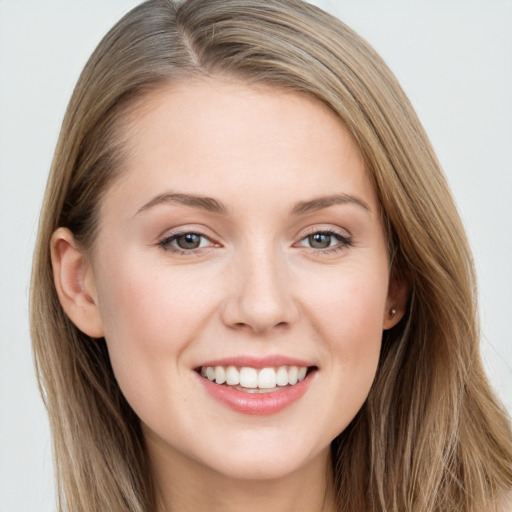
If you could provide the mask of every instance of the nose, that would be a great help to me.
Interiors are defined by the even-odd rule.
[[[277,328],[283,329],[291,326],[299,317],[298,307],[292,292],[292,283],[284,261],[277,255],[271,251],[260,251],[256,253],[242,255],[231,270],[227,295],[222,312],[222,318],[224,323],[231,328],[243,330],[259,335],[265,334]]]

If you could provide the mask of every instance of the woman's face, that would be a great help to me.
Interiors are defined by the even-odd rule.
[[[99,233],[91,260],[91,293],[120,388],[141,420],[151,454],[237,478],[269,478],[282,476],[328,458],[330,442],[349,424],[366,399],[376,371],[383,330],[396,321],[389,314],[394,298],[389,292],[389,263],[376,195],[354,141],[332,112],[315,100],[297,93],[212,80],[173,86],[152,95],[137,112],[128,134],[129,157],[120,178],[113,184],[101,204]]]

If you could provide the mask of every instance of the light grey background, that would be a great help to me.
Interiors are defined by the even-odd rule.
[[[484,357],[491,380],[508,408],[512,412],[512,51],[512,0],[340,0],[317,0],[316,4],[331,10],[370,41],[393,69],[418,111],[447,174],[470,237],[479,276]],[[0,512],[48,512],[55,509],[51,444],[46,416],[36,385],[28,332],[27,303],[31,255],[43,190],[65,107],[82,66],[102,36],[119,17],[140,2],[133,0],[0,0],[0,319],[2,330],[0,341]]]

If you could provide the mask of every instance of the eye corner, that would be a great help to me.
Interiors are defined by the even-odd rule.
[[[188,256],[193,255],[197,255],[208,249],[221,247],[221,244],[213,240],[212,237],[204,233],[194,229],[185,229],[165,235],[159,240],[158,240],[156,245],[161,249],[172,254]]]
[[[300,240],[292,245],[295,247],[309,249],[320,255],[324,255],[341,252],[354,245],[353,238],[352,236],[332,228],[327,228],[315,227],[307,231],[301,236]]]

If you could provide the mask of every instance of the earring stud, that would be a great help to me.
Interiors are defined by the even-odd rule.
[[[396,309],[391,309],[390,312],[390,317],[393,318],[396,314]]]

